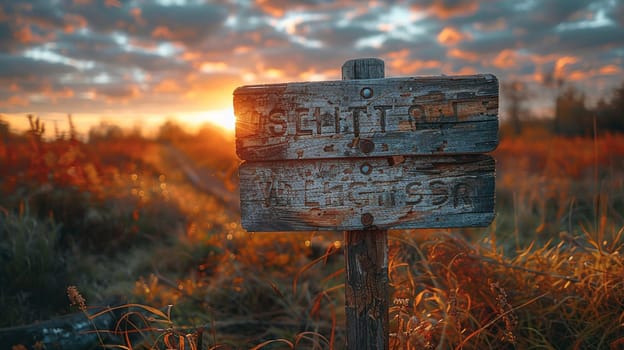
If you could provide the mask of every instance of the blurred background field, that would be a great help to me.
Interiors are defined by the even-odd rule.
[[[491,1],[466,0],[392,1],[21,0],[0,2],[0,349],[23,350],[59,347],[22,333],[31,330],[75,340],[86,339],[82,344],[116,345],[121,349],[342,349],[345,341],[343,233],[248,233],[241,229],[232,94],[240,85],[339,80],[345,60],[375,56],[385,62],[385,77],[494,74],[499,82],[500,145],[493,154],[497,162],[496,219],[489,227],[475,229],[390,231],[390,349],[624,349],[624,239],[624,1],[605,0]],[[81,332],[98,324],[98,334]],[[85,315],[101,314],[87,324]]]
[[[0,327],[23,326],[79,310],[67,300],[66,286],[75,285],[91,307],[137,303],[165,310],[170,304],[171,329],[151,332],[131,345],[147,344],[174,345],[186,334],[202,337],[203,348],[288,348],[298,341],[301,348],[341,348],[344,341],[344,263],[341,250],[343,233],[247,233],[239,226],[237,160],[233,134],[210,124],[191,131],[171,121],[162,125],[154,135],[144,136],[140,128],[126,129],[103,123],[82,134],[74,128],[71,117],[53,132],[31,115],[29,131],[19,133],[10,128],[10,120],[0,118],[0,305]],[[604,126],[608,118],[594,112],[556,125],[552,119],[503,123],[500,144],[493,154],[497,162],[497,217],[489,228],[474,229],[390,231],[391,316],[391,348],[543,349],[624,349],[624,294],[622,249],[624,222],[624,135]],[[614,98],[602,107],[614,108],[622,101]],[[622,120],[621,112],[610,118]]]

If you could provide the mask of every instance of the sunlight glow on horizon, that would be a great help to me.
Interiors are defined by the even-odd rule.
[[[178,115],[160,116],[151,114],[133,117],[119,114],[105,115],[81,113],[73,114],[72,119],[78,133],[86,139],[90,129],[99,127],[101,125],[115,125],[127,130],[138,128],[147,136],[153,136],[161,125],[169,121],[176,123],[188,131],[193,133],[207,123],[217,126],[227,134],[234,135],[235,125],[235,117],[232,107],[219,110],[211,110],[200,112],[194,112]],[[45,124],[47,138],[54,138],[56,128],[62,133],[68,132],[69,126],[66,113],[47,113],[42,115],[33,114]],[[12,132],[21,133],[29,130],[29,123],[26,114],[17,113],[5,114],[0,112],[0,120],[8,123]]]
[[[207,122],[211,123],[220,127],[226,131],[230,132],[234,132],[235,128],[236,120],[234,113],[233,108],[227,108],[220,110],[212,110],[199,113],[186,117],[178,118],[184,120],[185,123],[191,124],[194,126],[199,126]]]

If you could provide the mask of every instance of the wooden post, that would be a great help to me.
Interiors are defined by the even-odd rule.
[[[365,350],[366,349],[385,350],[389,349],[389,318],[388,314],[389,304],[388,287],[389,283],[388,270],[388,241],[387,230],[359,230],[355,231],[344,231],[344,248],[346,268],[345,297],[347,337],[345,346],[349,349]],[[379,59],[370,58],[364,59],[348,60],[342,67],[342,80],[384,78],[384,62]],[[361,218],[364,226],[374,226],[374,216],[370,213],[364,213]]]

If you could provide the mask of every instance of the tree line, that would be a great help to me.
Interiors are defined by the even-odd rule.
[[[617,87],[612,90],[610,95],[601,97],[593,108],[587,105],[586,94],[573,85],[560,80],[548,85],[556,91],[552,118],[542,120],[541,124],[555,134],[568,136],[591,136],[595,132],[599,133],[610,132],[624,132],[624,81]],[[510,128],[513,134],[519,135],[529,120],[527,102],[535,96],[529,89],[526,83],[517,80],[502,84],[503,97],[508,101],[505,110]]]

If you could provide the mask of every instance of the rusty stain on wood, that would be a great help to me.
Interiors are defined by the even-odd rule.
[[[494,75],[481,75],[350,80],[246,86],[238,88],[234,93],[234,110],[237,117],[236,133],[237,137],[237,151],[240,158],[246,160],[312,159],[331,158],[470,153],[480,153],[492,151],[497,146],[498,116],[498,81]]]
[[[271,162],[248,162],[241,165],[239,172],[241,187],[241,214],[243,227],[250,231],[341,230],[487,226],[494,217],[495,177],[494,159],[486,155],[455,155],[457,156],[402,157],[320,160],[285,161]],[[367,212],[371,217],[362,218]]]

